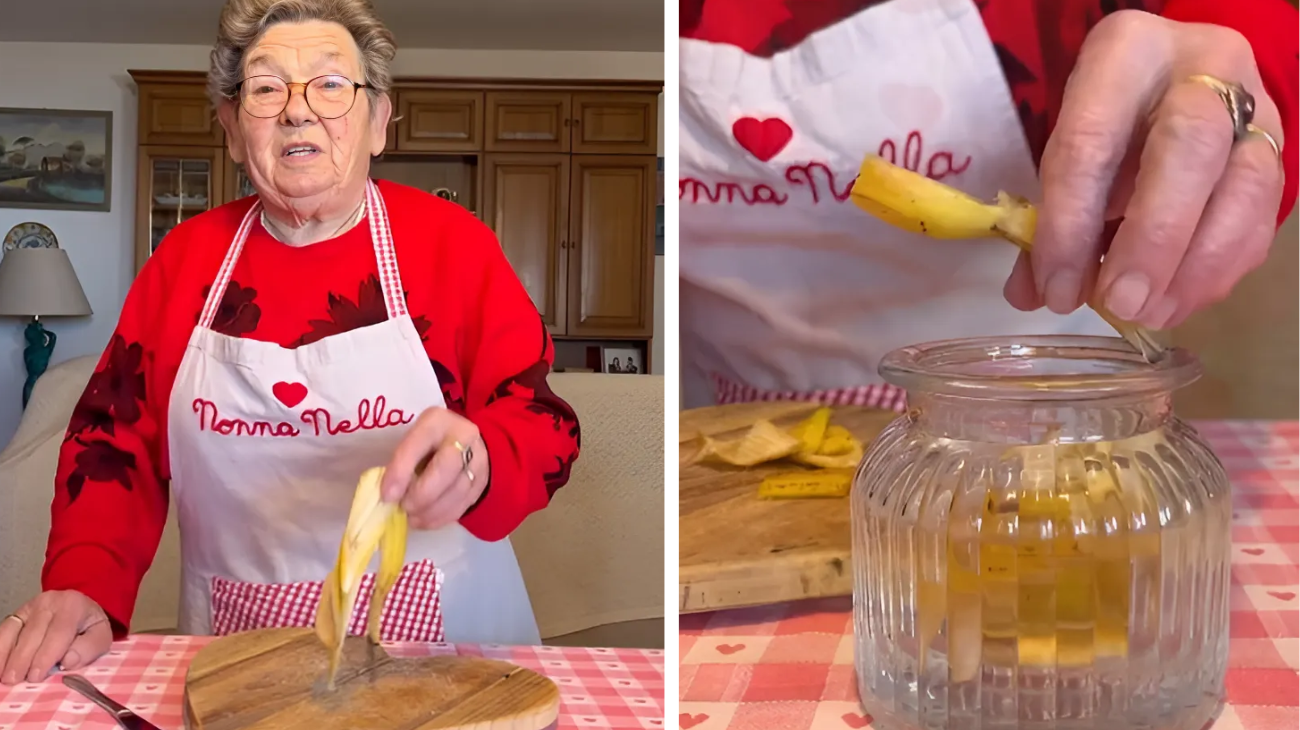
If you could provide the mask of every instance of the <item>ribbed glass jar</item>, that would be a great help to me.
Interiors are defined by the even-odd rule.
[[[1230,529],[1229,485],[1223,467],[1195,430],[1172,414],[1171,393],[1199,377],[1200,366],[1188,352],[1174,349],[1150,365],[1118,338],[1070,337],[977,338],[925,344],[894,351],[879,366],[885,380],[909,391],[909,410],[873,441],[856,475],[851,497],[854,580],[855,663],[861,700],[879,728],[976,729],[988,728],[1200,730],[1221,702],[1228,653]]]

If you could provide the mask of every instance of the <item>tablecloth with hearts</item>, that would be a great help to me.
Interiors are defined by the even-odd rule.
[[[1300,724],[1300,620],[1298,486],[1300,479],[1300,428],[1296,422],[1235,421],[1195,423],[1225,465],[1233,485],[1233,574],[1227,703],[1213,730],[1295,730]],[[682,616],[680,623],[680,701],[678,726],[684,730],[838,730],[869,727],[871,721],[858,704],[854,672],[850,598],[836,598]]]
[[[392,656],[472,655],[507,661],[545,674],[558,685],[562,701],[557,730],[596,728],[663,730],[664,726],[664,652],[659,650],[396,643],[384,645]],[[191,659],[211,637],[138,635],[114,644],[109,653],[91,666],[79,671],[105,693],[165,730],[182,729],[182,702],[185,673]],[[0,730],[110,730],[117,727],[109,715],[66,687],[55,676],[42,683],[0,687]]]

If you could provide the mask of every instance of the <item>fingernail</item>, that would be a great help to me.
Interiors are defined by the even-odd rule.
[[[1146,327],[1157,330],[1164,329],[1176,312],[1179,306],[1177,300],[1170,297],[1162,297],[1152,309],[1151,313],[1147,316],[1143,318],[1143,323]]]
[[[58,669],[62,671],[67,667],[75,667],[79,665],[80,659],[79,653],[75,650],[70,650],[64,657],[62,662],[58,665]]]
[[[4,675],[3,679],[3,683],[7,685],[12,685],[16,684],[18,679],[18,675],[14,671]]]
[[[1079,272],[1072,269],[1062,269],[1050,275],[1043,292],[1043,301],[1049,309],[1058,314],[1066,314],[1077,310],[1082,278]]]
[[[34,668],[29,671],[27,678],[27,683],[35,683],[41,681],[42,677],[39,671]]]
[[[1105,304],[1107,309],[1121,320],[1130,321],[1134,320],[1145,305],[1150,294],[1150,282],[1144,274],[1137,272],[1130,272],[1122,275],[1112,283],[1107,293]]]

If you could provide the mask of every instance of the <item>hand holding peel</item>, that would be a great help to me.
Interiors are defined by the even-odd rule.
[[[925,176],[891,164],[878,156],[872,155],[864,160],[850,197],[858,207],[894,226],[940,239],[973,239],[999,236],[1018,246],[1023,256],[1033,250],[1038,211],[1025,200],[1001,193],[996,203],[986,203]],[[1163,347],[1146,329],[1115,317],[1099,304],[1092,304],[1095,310],[1149,361],[1154,361],[1163,351]]]
[[[409,517],[413,529],[435,529],[455,523],[478,501],[490,479],[490,463],[486,448],[474,423],[447,408],[430,408],[419,416],[396,449],[385,471],[381,494],[386,502],[399,502]]]
[[[1025,310],[1046,306],[1059,314],[1073,311],[1085,299],[1104,306],[1120,318],[1158,330],[1177,326],[1192,313],[1226,297],[1245,274],[1263,263],[1274,240],[1283,188],[1283,170],[1272,142],[1287,148],[1278,107],[1268,96],[1250,43],[1234,30],[1210,24],[1183,23],[1142,12],[1118,11],[1101,20],[1087,36],[1065,89],[1059,115],[1041,160],[1042,197],[1037,240],[1032,254],[1023,253],[1004,289],[1009,302]],[[1224,102],[1205,81],[1205,74],[1224,82],[1241,84],[1254,100],[1253,124],[1259,129],[1234,140],[1233,118]]]

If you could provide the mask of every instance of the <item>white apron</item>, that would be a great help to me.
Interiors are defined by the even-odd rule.
[[[1001,189],[1033,198],[1039,189],[1035,167],[1012,98],[976,5],[970,0],[892,0],[858,12],[766,60],[732,46],[685,39],[680,42],[681,109],[679,198],[682,382],[684,407],[752,400],[816,400],[828,403],[903,407],[903,394],[883,384],[875,370],[882,355],[897,347],[951,337],[1028,334],[1115,334],[1091,309],[1060,317],[1048,310],[1020,313],[1003,300],[1002,290],[1018,251],[1004,241],[941,241],[891,228],[853,205],[847,197],[864,155],[870,152],[988,200]]]
[[[187,634],[229,633],[259,627],[312,624],[322,581],[334,564],[358,479],[366,468],[385,464],[413,421],[424,409],[445,407],[438,381],[406,308],[386,208],[376,185],[369,183],[366,203],[388,320],[289,350],[276,344],[226,336],[210,328],[245,241],[261,210],[258,203],[249,211],[229,249],[183,357],[170,399],[168,433],[173,496],[177,506],[182,557],[181,631]],[[410,532],[405,568],[384,613],[383,634],[389,640],[522,644],[541,643],[530,603],[509,539],[484,543],[456,524],[439,530]],[[362,632],[373,575],[368,575],[352,621],[353,634]]]

